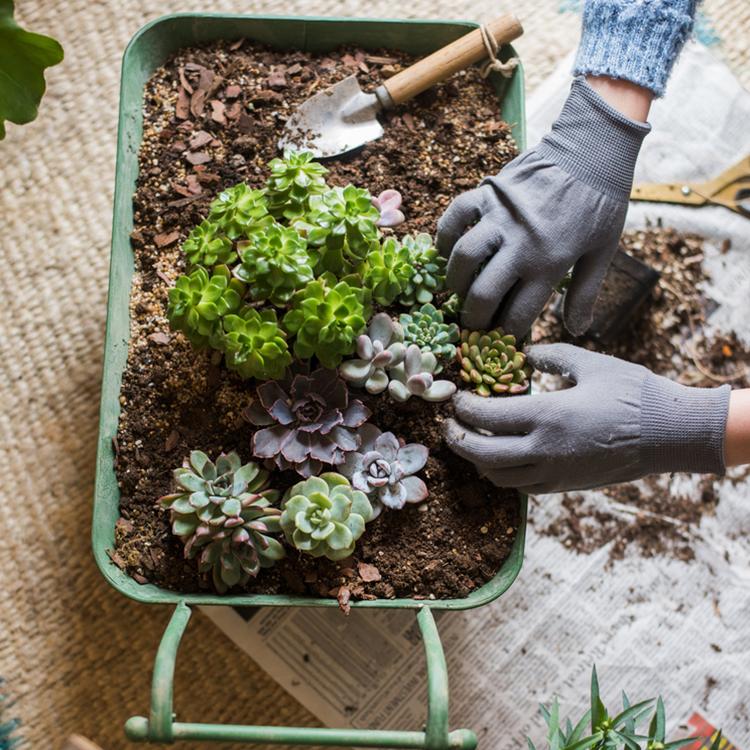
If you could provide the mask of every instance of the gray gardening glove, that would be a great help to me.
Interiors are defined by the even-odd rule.
[[[606,103],[582,78],[574,80],[569,97],[552,129],[537,145],[516,158],[496,176],[485,179],[479,187],[461,195],[452,202],[438,223],[437,247],[448,258],[447,285],[464,300],[462,322],[467,328],[485,330],[497,324],[519,337],[525,335],[564,275],[574,266],[572,282],[567,292],[564,312],[566,327],[577,336],[589,327],[596,296],[618,244],[625,218],[637,154],[650,126],[630,120]]]
[[[516,487],[531,494],[584,489],[636,479],[649,474],[676,471],[724,473],[724,439],[729,403],[730,386],[708,389],[683,386],[650,372],[645,367],[567,344],[529,346],[528,361],[540,371],[558,374],[576,384],[571,388],[529,396],[483,398],[464,391],[454,397],[457,420],[448,420],[446,440],[455,453],[476,464],[479,471],[498,486]],[[477,428],[494,435],[478,433]]]

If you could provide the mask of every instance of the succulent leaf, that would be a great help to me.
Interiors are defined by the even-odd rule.
[[[292,360],[287,344],[285,332],[279,327],[275,311],[271,309],[259,310],[247,306],[237,315],[227,315],[223,320],[225,333],[224,342],[227,368],[238,372],[241,377],[268,380],[281,378]]]
[[[212,267],[218,264],[226,264],[237,257],[232,245],[232,242],[227,235],[222,232],[217,224],[212,221],[205,219],[192,230],[183,244],[182,249],[186,256],[190,266],[197,266]]]
[[[326,190],[325,176],[328,171],[322,164],[313,160],[313,154],[308,151],[287,150],[282,158],[273,159],[268,165],[271,173],[266,183],[266,190],[269,212],[278,219],[283,218],[291,222],[300,218],[308,211],[310,197]]]
[[[391,380],[388,385],[389,395],[398,402],[404,402],[413,396],[418,396],[425,400],[433,402],[448,400],[456,391],[455,384],[447,380],[435,380],[434,375],[439,367],[435,355],[430,352],[422,352],[417,344],[412,344],[407,347],[404,361],[390,370]]]
[[[455,344],[459,341],[460,335],[458,326],[454,323],[445,323],[443,313],[434,307],[430,302],[418,308],[412,309],[410,313],[401,314],[399,320],[404,332],[404,341],[407,345],[416,344],[423,353],[430,352],[435,355],[439,365],[434,373],[439,373],[442,369],[442,362],[451,361],[455,356],[456,349]]]
[[[373,299],[381,305],[387,306],[393,303],[406,287],[413,275],[414,271],[411,264],[408,250],[404,247],[393,237],[389,237],[381,243],[372,243],[372,249],[368,252],[362,272],[363,283],[371,290]]]
[[[380,216],[377,222],[377,226],[384,227],[393,227],[405,222],[405,216],[401,210],[402,198],[400,192],[394,189],[387,189],[377,196],[372,198],[372,204],[378,209]]]
[[[526,364],[526,358],[524,353],[516,349],[516,340],[513,335],[504,333],[500,328],[487,332],[465,330],[461,332],[461,343],[456,349],[456,358],[461,368],[460,375],[465,382],[471,385],[476,393],[481,396],[522,394],[528,390],[530,370]]]
[[[409,260],[413,270],[412,275],[400,293],[399,302],[406,306],[411,307],[417,304],[424,304],[432,302],[434,294],[444,289],[447,260],[438,253],[431,236],[425,233],[420,233],[413,236],[409,235],[404,236],[401,241],[403,246],[409,254]]]
[[[268,211],[266,192],[260,189],[254,189],[245,183],[240,183],[222,191],[209,207],[208,220],[217,227],[217,231],[224,234],[231,240],[249,238],[255,232],[269,225],[273,220]]]

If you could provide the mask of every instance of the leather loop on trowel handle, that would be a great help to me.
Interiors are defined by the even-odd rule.
[[[390,97],[378,97],[388,105],[398,105],[412,98],[436,83],[446,79],[453,74],[487,57],[487,52],[481,32],[478,28],[440,49],[389,79],[382,86]],[[523,32],[522,25],[513,14],[505,14],[485,24],[486,28],[496,41],[499,47],[519,37]]]

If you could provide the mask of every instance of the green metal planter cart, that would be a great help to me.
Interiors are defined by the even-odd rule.
[[[336,607],[336,600],[294,596],[181,594],[149,584],[141,585],[112,564],[106,552],[114,546],[114,527],[119,514],[119,492],[114,471],[112,440],[117,431],[121,377],[126,363],[129,332],[128,302],[134,261],[128,237],[133,227],[132,197],[138,170],[138,151],[142,130],[142,94],[147,79],[177,48],[213,40],[248,38],[282,49],[327,51],[348,43],[367,49],[394,48],[418,55],[428,54],[476,27],[475,23],[435,21],[281,17],[208,14],[177,14],[158,19],[139,30],[123,54],[112,248],[92,539],[96,561],[105,578],[124,595],[143,603],[176,605],[157,653],[153,675],[150,716],[129,718],[124,729],[131,740],[169,743],[179,740],[226,741],[265,744],[347,746],[440,750],[476,748],[477,738],[470,729],[448,729],[448,683],[445,657],[432,613],[433,609],[460,610],[488,604],[507,591],[522,566],[527,501],[521,500],[519,531],[509,558],[494,578],[464,599],[427,601],[408,599],[364,601],[353,603],[356,608],[401,608],[415,610],[425,646],[428,682],[427,720],[424,731],[362,730],[184,723],[175,721],[173,710],[173,678],[177,649],[194,605],[237,606]],[[489,79],[502,103],[504,117],[511,125],[520,149],[525,143],[522,69],[518,65],[511,79],[493,76]],[[507,59],[515,53],[510,46],[501,49],[500,59]]]

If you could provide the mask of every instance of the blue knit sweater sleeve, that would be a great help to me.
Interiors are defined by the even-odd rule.
[[[697,0],[586,0],[583,15],[582,34],[574,71],[578,75],[599,75],[628,80],[652,91],[658,96],[662,96],[673,64],[692,30]]]

